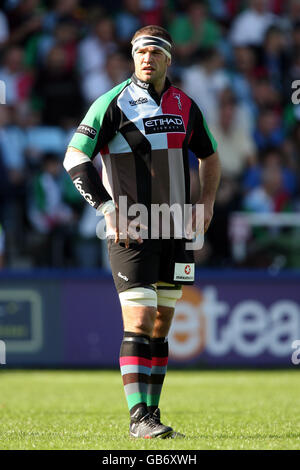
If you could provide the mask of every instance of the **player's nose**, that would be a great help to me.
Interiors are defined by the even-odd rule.
[[[151,52],[146,52],[143,56],[143,61],[147,63],[149,63],[150,62],[152,57]]]

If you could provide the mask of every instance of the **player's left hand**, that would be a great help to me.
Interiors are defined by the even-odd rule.
[[[208,229],[212,219],[213,215],[213,203],[206,203],[198,202],[193,206],[191,219],[188,224],[187,229],[187,234],[188,238],[197,237],[198,235],[206,233]],[[197,205],[202,205],[202,208],[199,206],[197,211]]]
[[[143,240],[141,236],[141,230],[145,230],[148,228],[147,227],[143,225],[140,221],[138,217],[132,220],[126,219],[123,224],[123,231],[118,230],[117,232],[117,236],[115,240],[117,243],[120,239],[125,242],[125,248],[129,248],[130,239],[135,240],[138,244],[142,244]]]
[[[204,232],[205,234],[210,225],[213,215],[213,211],[214,203],[204,203]]]

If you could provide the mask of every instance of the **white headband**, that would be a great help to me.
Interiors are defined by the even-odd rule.
[[[160,37],[159,37],[147,35],[143,36],[138,36],[132,43],[132,55],[134,58],[134,55],[139,49],[150,46],[154,47],[163,51],[168,58],[171,59],[171,50],[172,46],[170,42]]]

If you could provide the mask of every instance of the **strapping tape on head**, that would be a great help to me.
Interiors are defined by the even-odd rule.
[[[138,36],[132,43],[132,57],[134,57],[135,53],[140,49],[145,47],[149,47],[151,46],[156,48],[162,50],[169,59],[171,59],[171,50],[172,46],[170,42],[162,38],[154,36],[149,35],[146,35],[142,36]]]

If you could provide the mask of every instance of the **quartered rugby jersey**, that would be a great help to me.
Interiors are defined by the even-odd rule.
[[[186,204],[190,202],[190,185],[188,155],[188,149],[192,150],[198,158],[203,159],[215,152],[217,145],[198,106],[181,90],[172,86],[168,79],[160,98],[151,84],[141,81],[134,75],[97,99],[92,105],[75,133],[69,145],[78,149],[93,159],[100,152],[103,165],[103,184],[114,200],[118,202],[118,197],[126,195],[128,199],[128,204],[141,203],[146,205],[167,203],[170,207],[173,203]]]

